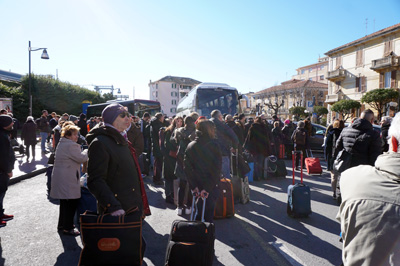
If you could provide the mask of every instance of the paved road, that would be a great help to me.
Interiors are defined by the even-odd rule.
[[[338,240],[339,225],[334,218],[338,208],[331,198],[328,173],[321,176],[305,177],[305,181],[312,189],[312,203],[313,213],[309,218],[296,220],[286,216],[287,186],[292,182],[289,176],[285,179],[273,179],[262,182],[254,182],[251,186],[251,202],[246,205],[236,204],[236,214],[234,218],[216,221],[216,257],[213,265],[340,265],[341,246]],[[46,195],[46,177],[42,174],[11,186],[8,191],[5,200],[6,211],[15,215],[15,219],[9,222],[5,228],[0,229],[1,233],[0,265],[77,265],[82,245],[79,237],[75,238],[58,234],[56,228],[58,213],[58,205],[49,201]],[[171,207],[165,203],[163,189],[148,184],[148,194],[152,208],[152,216],[146,218],[143,234],[147,242],[147,247],[144,265],[163,265],[165,250],[172,221],[179,218]]]

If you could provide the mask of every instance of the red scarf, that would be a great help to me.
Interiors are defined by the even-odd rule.
[[[135,164],[139,178],[140,186],[141,190],[141,194],[142,198],[144,215],[147,216],[151,215],[151,213],[148,201],[147,195],[145,189],[143,180],[139,164],[136,154],[136,152],[132,145],[132,144],[129,140],[128,142],[128,146],[129,148],[135,163]]]

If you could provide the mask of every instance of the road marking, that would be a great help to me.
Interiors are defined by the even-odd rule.
[[[307,265],[295,256],[296,255],[290,251],[284,246],[283,242],[278,241],[266,243],[263,239],[252,227],[253,226],[265,232],[268,231],[261,227],[259,225],[248,219],[239,215],[239,214],[235,213],[235,217],[238,218],[239,223],[247,232],[260,246],[272,259],[278,266],[284,266],[289,265],[296,266]],[[282,259],[278,254],[277,251],[283,255],[287,260]],[[271,248],[272,245],[275,248]]]

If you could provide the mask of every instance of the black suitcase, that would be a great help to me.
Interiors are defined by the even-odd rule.
[[[166,252],[165,262],[164,266],[184,266],[188,265],[193,266],[205,266],[212,265],[214,253],[215,227],[213,223],[204,222],[205,200],[203,202],[202,221],[194,221],[195,196],[193,197],[192,206],[192,212],[190,221],[182,220],[175,220],[172,224],[171,232],[169,237],[169,241]]]
[[[293,178],[293,184],[288,186],[288,193],[287,214],[294,218],[307,217],[311,212],[311,198],[310,189],[307,185],[303,184],[303,155],[300,150],[301,156],[301,182],[296,184],[295,183],[295,157],[296,151],[292,151],[292,162],[293,170],[292,168]]]

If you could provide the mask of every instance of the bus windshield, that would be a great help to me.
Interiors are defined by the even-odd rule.
[[[222,114],[227,113],[232,115],[238,112],[238,95],[236,90],[214,89],[202,89],[197,91],[198,114],[206,116],[210,116],[210,114],[213,110],[218,109]]]

